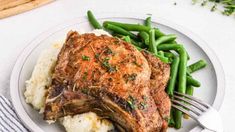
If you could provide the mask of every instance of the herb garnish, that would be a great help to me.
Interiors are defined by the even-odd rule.
[[[142,110],[145,110],[147,107],[147,103],[145,102],[141,102],[140,105]]]
[[[84,60],[89,61],[90,59],[91,58],[85,55],[82,55],[82,60]]]
[[[87,94],[88,94],[88,89],[86,88],[82,88],[81,91],[82,93]]]
[[[107,57],[103,60],[103,64],[105,67],[109,67],[110,65],[108,61],[111,59]]]
[[[143,110],[144,110],[148,107],[147,102],[147,96],[146,95],[142,95],[142,98],[144,101],[140,103],[140,104],[139,108]]]
[[[87,78],[88,72],[84,72],[84,74],[82,78],[84,80],[88,79]]]
[[[104,52],[104,53],[108,55],[113,54],[113,51],[108,47],[107,46]]]
[[[131,73],[133,74],[124,74],[123,77],[125,79],[126,83],[130,81],[134,81],[136,79],[137,75],[136,73]]]
[[[214,4],[211,9],[211,11],[215,11],[216,9],[217,4]]]
[[[202,7],[203,6],[204,6],[208,3],[206,2],[211,2],[215,4],[211,7],[211,11],[215,11],[217,8],[216,8],[218,3],[222,5],[223,5],[224,8],[222,12],[221,10],[222,14],[223,14],[228,16],[234,14],[235,10],[235,0],[202,0],[204,1],[200,0],[202,1],[198,0],[192,0],[193,2],[193,4],[199,3],[200,1]]]
[[[112,73],[110,72],[116,72],[117,70],[116,66],[111,66],[109,62],[110,58],[107,57],[103,60],[102,64],[108,71],[108,72]]]
[[[139,67],[141,67],[141,64],[138,64],[136,60],[132,62],[134,64]]]
[[[96,53],[95,56],[95,57],[98,61],[99,59],[100,54]]]
[[[133,110],[137,107],[136,106],[135,103],[136,105],[136,100],[133,98],[135,97],[129,96],[129,98],[127,102],[131,109]]]
[[[201,3],[201,6],[205,6],[207,3],[207,1],[205,0]]]

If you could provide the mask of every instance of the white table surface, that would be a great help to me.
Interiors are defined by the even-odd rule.
[[[0,93],[10,99],[9,90],[9,80],[14,63],[17,57],[28,42],[44,31],[51,27],[73,18],[85,15],[87,10],[89,9],[96,13],[112,12],[143,13],[149,13],[154,14],[181,25],[189,29],[198,35],[207,42],[210,47],[214,50],[221,62],[225,72],[226,78],[226,84],[225,99],[220,111],[224,124],[225,132],[230,132],[234,131],[235,111],[234,113],[235,107],[235,61],[233,53],[235,53],[235,16],[228,17],[224,16],[219,13],[213,13],[207,8],[203,8],[198,5],[193,6],[190,0],[136,0],[91,0],[59,0],[53,3],[19,15],[0,20]],[[178,5],[173,5],[175,1]]]

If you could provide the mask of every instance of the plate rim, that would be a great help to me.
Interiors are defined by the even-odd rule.
[[[10,81],[10,94],[12,101],[13,106],[15,109],[17,114],[20,118],[23,123],[31,130],[34,128],[33,130],[40,132],[44,132],[43,131],[38,125],[36,125],[28,115],[20,101],[18,97],[19,95],[19,88],[18,84],[19,76],[21,69],[24,63],[27,58],[27,56],[33,49],[33,47],[37,46],[37,44],[51,34],[52,34],[57,31],[77,23],[87,22],[88,21],[86,16],[80,16],[82,17],[78,17],[62,22],[62,23],[52,27],[41,33],[28,42],[28,44],[21,52],[16,60],[15,64],[12,71]],[[173,29],[183,34],[193,41],[203,50],[210,60],[215,70],[217,80],[217,86],[215,98],[212,105],[215,109],[219,110],[222,104],[224,99],[225,89],[225,76],[224,71],[220,62],[217,56],[214,52],[207,44],[204,40],[203,40],[197,35],[188,29],[180,25],[161,17],[154,14],[153,16],[152,14],[152,21],[163,25]],[[119,12],[114,13],[108,12],[110,13],[101,13],[96,15],[97,19],[118,18],[141,19],[143,20],[148,16],[150,15],[146,14],[139,14]],[[17,87],[17,91],[16,93],[16,89]]]

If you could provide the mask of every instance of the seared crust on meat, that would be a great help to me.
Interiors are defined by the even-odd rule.
[[[154,99],[155,102],[163,121],[162,131],[166,131],[167,127],[167,123],[170,116],[171,102],[168,95],[166,94],[165,89],[165,88],[170,77],[170,65],[162,62],[159,58],[157,58],[151,54],[147,51],[143,50],[142,53],[147,60],[151,68],[152,74],[151,72],[150,83],[151,94]]]
[[[164,89],[169,78],[168,73],[162,73],[164,72],[168,72],[169,66],[164,64],[159,59],[154,59],[150,56],[140,52],[130,44],[119,39],[111,37],[105,35],[97,36],[93,34],[84,34],[80,35],[76,32],[70,32],[62,49],[59,54],[56,66],[53,74],[51,87],[49,89],[46,101],[44,116],[44,120],[54,120],[67,115],[73,115],[90,111],[96,112],[100,116],[112,120],[115,125],[127,131],[140,132],[154,132],[161,131],[163,126],[165,117],[168,113],[163,109],[164,107],[156,105],[156,101],[168,101],[170,98],[159,99],[154,96],[165,94]]]

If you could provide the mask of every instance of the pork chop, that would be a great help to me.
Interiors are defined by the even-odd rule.
[[[160,114],[163,120],[163,122],[162,131],[166,131],[166,130],[168,126],[168,120],[170,116],[171,102],[168,95],[166,94],[165,89],[166,86],[168,82],[170,75],[170,68],[169,64],[164,63],[158,58],[157,58],[145,50],[142,50],[142,53],[147,60],[151,69],[150,86],[151,90],[151,94],[154,100]]]
[[[165,81],[161,81],[161,85],[154,86],[153,81],[160,81],[156,78],[150,80],[153,76],[154,72],[152,70],[157,68],[153,64],[148,62],[145,57],[148,57],[148,55],[143,56],[137,49],[130,44],[119,39],[111,37],[105,35],[97,36],[93,34],[84,34],[80,35],[76,32],[69,32],[66,41],[58,56],[58,59],[52,77],[52,84],[48,91],[45,108],[44,117],[45,120],[56,120],[61,117],[68,115],[73,115],[91,111],[96,113],[103,118],[106,118],[112,121],[119,130],[138,132],[155,132],[163,130],[165,121],[164,112],[162,112],[162,106],[157,106],[155,101],[163,100],[156,97],[154,97],[165,93],[156,91],[163,91],[168,79],[167,80],[167,75]],[[163,101],[169,100],[167,97]],[[154,89],[161,89],[155,91]]]

